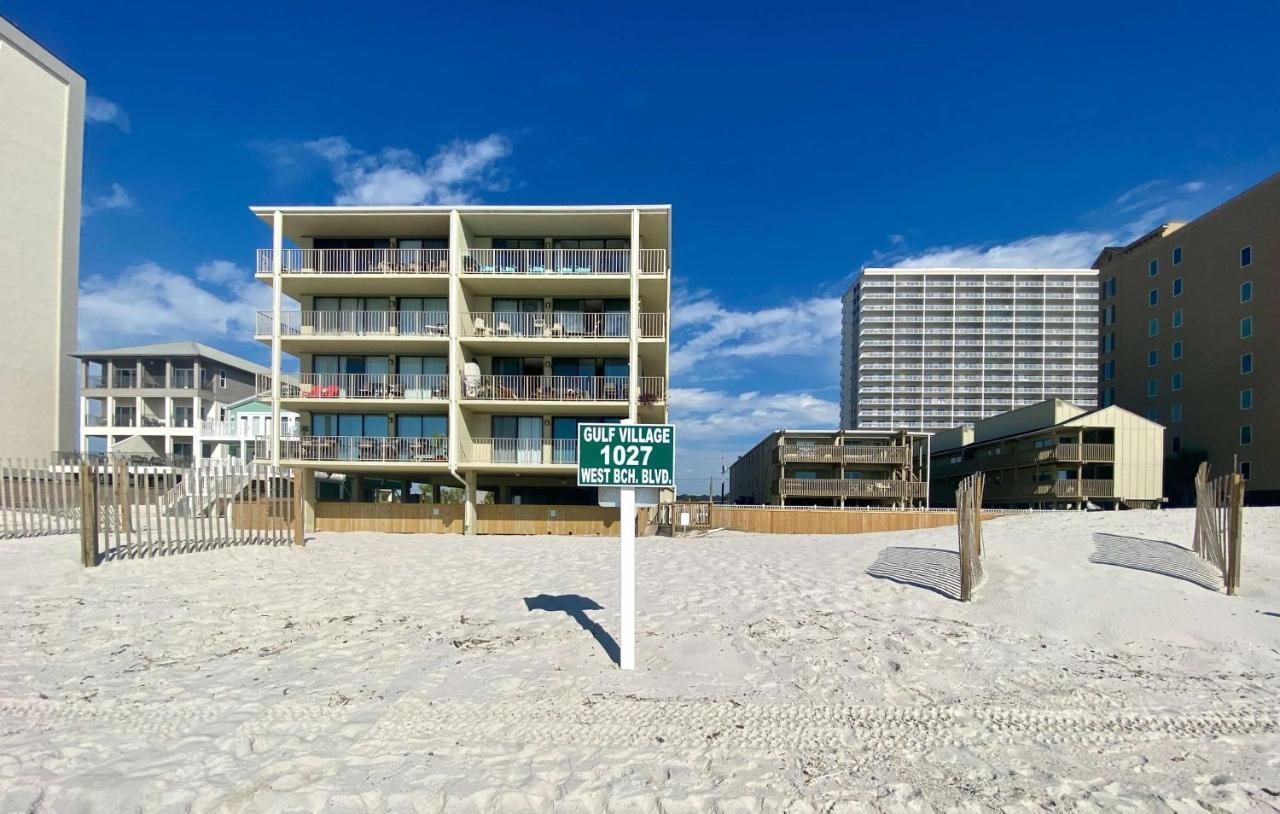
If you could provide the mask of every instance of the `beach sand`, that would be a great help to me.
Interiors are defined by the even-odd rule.
[[[617,542],[610,539],[320,534],[303,549],[246,547],[80,568],[76,539],[65,537],[0,542],[0,811],[789,811],[1273,810],[1280,801],[1280,509],[1248,509],[1241,597],[1205,587],[1216,576],[1189,553],[1192,511],[1063,513],[1006,517],[986,523],[986,580],[970,605],[950,599],[955,529],[805,538],[718,532],[702,538],[638,540],[638,670],[624,674],[609,657],[618,628]]]

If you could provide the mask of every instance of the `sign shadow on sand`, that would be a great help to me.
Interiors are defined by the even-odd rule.
[[[590,598],[574,594],[557,595],[540,594],[536,596],[523,598],[527,608],[531,612],[537,610],[565,613],[578,623],[580,627],[590,633],[604,650],[609,658],[616,664],[620,664],[620,648],[614,638],[598,623],[587,616],[586,611],[603,610],[603,607]]]
[[[1098,532],[1094,534],[1095,551],[1089,558],[1089,562],[1110,565],[1158,574],[1186,581],[1212,591],[1219,591],[1223,585],[1223,579],[1218,569],[1198,556],[1191,550],[1170,542]]]
[[[867,570],[867,574],[873,577],[929,590],[948,598],[957,600],[961,599],[960,562],[958,552],[939,549],[916,547],[888,547],[883,550]]]

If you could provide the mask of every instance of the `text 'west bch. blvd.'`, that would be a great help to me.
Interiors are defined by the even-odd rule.
[[[584,423],[579,425],[579,459],[577,482],[579,486],[674,486],[674,427],[668,424],[636,425],[624,424]]]

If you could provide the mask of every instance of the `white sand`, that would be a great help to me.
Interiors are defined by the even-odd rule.
[[[638,671],[624,675],[590,633],[564,612],[526,609],[525,597],[577,594],[605,607],[585,615],[616,634],[616,541],[595,539],[324,535],[304,549],[244,548],[80,569],[71,537],[1,542],[6,574],[0,589],[0,811],[513,811],[1004,810],[1271,810],[1280,799],[1280,509],[1247,511],[1243,596],[1231,598],[1180,578],[1090,562],[1094,531],[1189,543],[1190,511],[1020,516],[988,523],[987,580],[970,606],[923,587],[868,576],[868,567],[902,576],[904,561],[925,574],[938,554],[899,548],[954,548],[954,529],[814,538],[726,534],[699,539],[640,540]],[[1107,556],[1147,557],[1155,568],[1197,570],[1165,545],[1112,541]]]

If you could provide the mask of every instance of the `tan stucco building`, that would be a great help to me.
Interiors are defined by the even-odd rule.
[[[1253,502],[1280,502],[1280,422],[1276,421],[1280,404],[1280,273],[1280,174],[1276,174],[1193,221],[1163,225],[1128,245],[1104,250],[1097,261],[1101,286],[1099,405],[1115,404],[1166,425],[1165,452],[1169,458],[1170,498],[1185,503],[1196,464],[1206,457],[1215,473],[1239,470],[1247,480],[1248,499]]]
[[[9,306],[0,327],[0,439],[0,457],[45,458],[54,450],[71,450],[75,436],[75,365],[68,355],[75,347],[85,80],[5,20],[0,17],[0,282]]]
[[[940,506],[952,505],[959,480],[978,471],[985,475],[984,505],[1051,507],[1093,505],[1150,508],[1163,503],[1163,426],[1115,406],[1090,410],[1056,398],[1037,404],[1003,413],[968,426],[959,427],[933,435],[930,479],[932,502]]]

